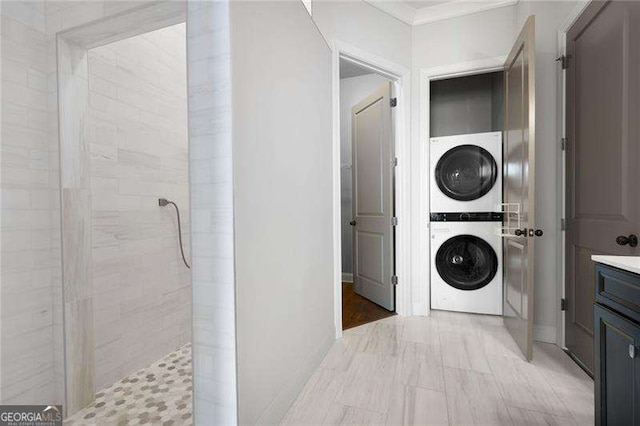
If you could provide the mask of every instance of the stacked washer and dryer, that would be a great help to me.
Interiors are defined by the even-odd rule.
[[[503,216],[501,212],[502,196],[502,132],[482,133],[430,138],[430,217],[431,251],[431,309],[498,315],[502,315],[502,238],[496,230],[500,228]]]

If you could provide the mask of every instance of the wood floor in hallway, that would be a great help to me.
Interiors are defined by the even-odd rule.
[[[283,424],[431,425],[588,425],[594,423],[593,381],[554,344],[535,344],[533,363],[525,361],[498,317],[436,311],[429,317],[408,317],[394,316],[345,331],[342,339],[337,341],[304,388],[283,420]]]
[[[343,330],[352,328],[395,315],[395,313],[391,312],[369,300],[355,293],[353,283],[342,282],[342,318]]]

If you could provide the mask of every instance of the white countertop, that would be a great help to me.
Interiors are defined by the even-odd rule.
[[[591,257],[593,261],[611,266],[631,272],[636,274],[640,274],[640,256],[620,256],[598,255],[594,255]]]

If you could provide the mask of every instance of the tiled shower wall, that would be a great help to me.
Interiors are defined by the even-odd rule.
[[[0,186],[2,190],[0,312],[0,403],[24,403],[63,402],[64,375],[60,230],[57,80],[55,34],[61,31],[153,3],[148,1],[0,1],[2,46],[2,122]],[[211,2],[189,1],[188,28],[189,71],[190,146],[193,259],[194,358],[195,418],[221,423],[234,423],[236,418],[235,341],[232,175],[231,168],[229,28],[227,1]]]
[[[91,158],[92,229],[93,251],[93,294],[95,345],[95,388],[100,389],[149,364],[191,340],[191,290],[189,269],[182,263],[179,246],[176,212],[172,206],[158,207],[158,197],[168,198],[180,206],[184,245],[189,259],[189,206],[186,53],[186,25],[182,23],[89,50],[89,138]]]
[[[60,306],[61,282],[58,150],[55,126],[51,126],[51,108],[55,103],[50,76],[55,68],[55,52],[52,38],[47,34],[45,1],[16,2],[3,0],[0,4],[1,23],[2,127],[0,142],[1,167],[0,178],[1,197],[0,248],[0,361],[0,400],[3,404],[20,403],[58,403],[62,401],[62,335],[53,330],[61,330],[61,311],[54,313],[54,301]]]

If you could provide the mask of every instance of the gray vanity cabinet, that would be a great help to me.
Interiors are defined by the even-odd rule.
[[[595,395],[596,425],[640,425],[640,276],[609,266],[596,264],[596,301],[594,305],[595,361]]]

